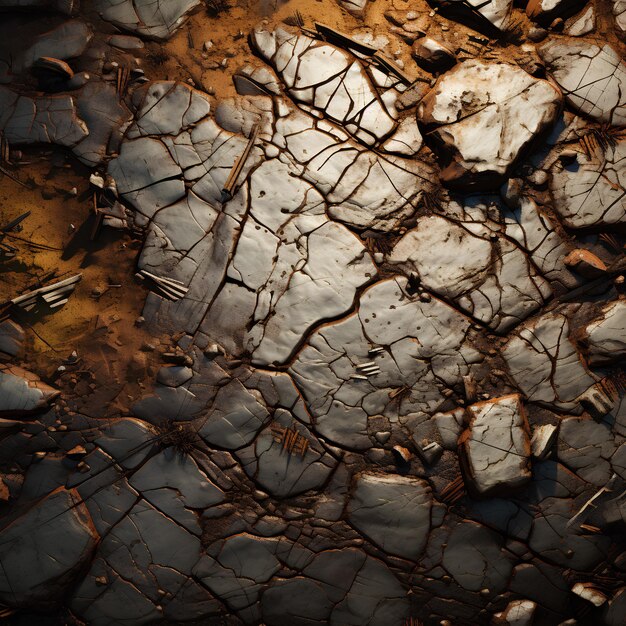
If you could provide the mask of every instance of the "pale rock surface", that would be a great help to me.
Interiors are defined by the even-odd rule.
[[[531,76],[518,67],[502,63],[493,63],[477,60],[470,60],[458,65],[440,77],[434,87],[422,100],[418,109],[418,118],[432,136],[436,147],[445,161],[445,168],[442,172],[442,180],[451,184],[493,186],[506,176],[522,151],[539,135],[551,126],[560,110],[561,94],[551,83]]]
[[[576,110],[600,122],[620,126],[626,125],[626,68],[617,51],[608,44],[602,45],[592,39],[570,39],[566,38],[548,42],[538,50],[549,72],[561,88],[568,104]]]
[[[394,410],[399,412],[393,418],[402,421],[419,418],[424,413],[435,413],[444,402],[442,392],[447,386],[461,383],[462,378],[480,358],[467,336],[470,324],[469,320],[452,308],[437,299],[425,302],[407,293],[407,279],[397,277],[384,280],[367,289],[361,296],[358,311],[339,321],[326,325],[311,335],[289,370],[316,420],[317,432],[334,442],[352,448],[367,448],[371,446],[367,431],[368,417],[388,411],[390,390],[407,387],[407,395]],[[386,348],[375,360],[380,372],[364,380],[352,377],[358,374],[357,365],[371,361],[369,350],[377,345]]]
[[[529,401],[543,404],[556,409],[574,413],[581,412],[580,397],[594,386],[595,379],[582,363],[581,356],[569,339],[569,324],[567,318],[560,314],[546,314],[527,324],[513,335],[504,349],[503,354],[514,381]]]
[[[123,29],[157,40],[167,40],[181,26],[190,12],[199,4],[201,0],[97,0],[95,7],[103,19]]]
[[[347,507],[347,512],[351,523],[385,551],[400,557],[416,560],[424,549],[430,528],[431,500],[430,489],[424,481],[412,477],[392,476],[381,476],[373,474],[362,474],[356,478],[354,490]]]
[[[626,220],[626,141],[618,137],[614,143],[603,148],[599,144],[596,149],[587,154],[577,143],[571,147],[575,155],[573,163],[562,164],[556,161],[551,170],[550,187],[554,202],[554,207],[569,228],[586,228],[621,223]]]
[[[38,376],[19,367],[0,364],[0,415],[10,414],[14,416],[19,415],[28,415],[47,408],[60,394],[60,392],[41,381]]]
[[[499,492],[507,493],[528,483],[531,479],[529,427],[523,404],[519,395],[514,394],[471,405],[468,409],[470,418],[468,428],[459,440],[466,470],[466,478],[479,496],[487,496]]]

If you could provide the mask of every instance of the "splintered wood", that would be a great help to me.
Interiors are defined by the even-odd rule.
[[[247,144],[243,152],[235,162],[231,170],[222,190],[222,203],[229,201],[233,196],[233,192],[238,179],[250,154],[258,136],[259,126],[255,125],[252,131]]]
[[[271,427],[275,442],[282,444],[282,450],[287,452],[289,454],[297,454],[303,459],[309,447],[309,441],[297,431],[295,425],[290,428],[286,428],[274,422]]]
[[[463,478],[460,474],[459,476],[447,485],[442,491],[440,495],[440,500],[449,504],[453,504],[465,496],[465,486]]]

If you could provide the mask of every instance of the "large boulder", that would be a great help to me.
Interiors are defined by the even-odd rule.
[[[523,150],[540,134],[554,122],[560,109],[561,95],[558,89],[546,80],[534,78],[518,67],[503,63],[490,63],[479,60],[472,60],[460,64],[439,78],[433,89],[423,98],[418,110],[418,117],[435,143],[435,149],[444,161],[442,181],[456,185],[478,185],[482,187],[493,187],[498,185],[510,170]]]

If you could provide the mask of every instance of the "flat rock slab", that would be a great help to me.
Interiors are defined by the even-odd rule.
[[[466,480],[477,494],[481,496],[492,495],[497,492],[504,493],[519,488],[531,480],[529,425],[520,396],[515,394],[475,404],[468,407],[469,423],[468,428],[459,440],[466,471]]]
[[[547,314],[526,325],[513,336],[504,349],[503,354],[513,378],[528,400],[561,410],[576,412],[581,411],[579,398],[595,384],[595,380],[583,364],[580,354],[569,339],[569,322],[563,314]]]
[[[429,487],[425,481],[410,477],[361,474],[355,481],[354,491],[348,503],[347,510],[350,522],[386,552],[415,561],[424,549],[430,528],[430,518],[432,498]]]
[[[539,53],[546,64],[548,71],[560,86],[569,105],[575,110],[600,122],[623,126],[626,122],[626,67],[617,51],[608,44],[600,45],[594,40],[576,39],[559,39],[548,43],[539,49]]]
[[[600,317],[586,326],[584,330],[586,346],[589,352],[591,365],[611,363],[621,361],[626,355],[626,300],[620,299],[604,306]]]
[[[367,434],[368,417],[383,414],[389,405],[389,393],[403,388],[407,391],[399,410],[399,420],[408,420],[412,414],[435,413],[444,402],[443,391],[447,385],[461,384],[462,378],[480,358],[468,336],[470,321],[453,308],[434,298],[428,302],[421,301],[418,296],[407,294],[407,279],[396,277],[378,282],[361,295],[358,311],[337,322],[329,323],[311,335],[289,370],[316,420],[316,431],[335,443],[351,448],[369,448],[372,444]],[[360,375],[360,367],[373,360],[379,370],[370,376]],[[373,359],[369,351],[376,346],[385,348]]]
[[[274,67],[289,93],[296,101],[322,111],[328,118],[340,124],[349,132],[366,145],[374,146],[395,129],[395,120],[377,93],[370,77],[361,63],[344,50],[306,36],[293,34],[281,27],[273,31],[259,29],[253,30],[252,43],[264,58]]]
[[[77,492],[60,488],[41,500],[3,529],[0,550],[2,565],[0,576],[0,597],[3,602],[29,609],[53,606],[75,581],[76,577],[88,563],[99,539],[86,507]]]
[[[433,137],[434,148],[446,163],[441,175],[443,182],[455,185],[478,185],[486,187],[497,186],[510,170],[520,154],[531,142],[554,122],[560,110],[561,94],[549,81],[534,78],[518,67],[506,64],[471,60],[460,64],[441,76],[433,88],[424,98],[418,107],[418,118]]]
[[[172,36],[185,20],[189,13],[200,4],[200,0],[97,0],[95,6],[102,18],[125,30],[157,40],[165,40]]]
[[[75,99],[68,95],[31,97],[19,95],[6,87],[0,85],[0,128],[10,145],[45,143],[52,143],[67,147],[73,147],[88,135],[88,130],[85,122],[78,117]]]
[[[537,274],[528,262],[526,255],[511,242],[498,236],[484,224],[472,224],[471,230],[466,226],[440,216],[428,216],[419,219],[416,227],[401,238],[389,256],[389,262],[406,268],[407,272],[418,277],[423,287],[454,303],[466,313],[487,324],[497,332],[504,332],[538,309],[552,293],[547,281]]]
[[[0,364],[0,415],[28,415],[47,408],[55,398],[59,396],[60,392],[41,381],[38,376],[16,366],[9,366]]]
[[[578,143],[568,147],[575,153],[574,161],[570,163],[555,162],[551,169],[550,187],[555,208],[567,226],[573,228],[601,227],[607,225],[626,222],[626,142],[622,137],[603,147],[599,144],[595,145],[595,149],[586,151]]]
[[[239,450],[235,453],[247,474],[259,484],[262,489],[275,496],[281,498],[293,496],[309,490],[321,488],[338,462],[326,447],[303,425],[294,420],[292,415],[287,411],[280,409],[274,413],[274,421],[262,431],[251,446]],[[285,430],[293,431],[295,440],[295,445],[292,452],[284,443]]]

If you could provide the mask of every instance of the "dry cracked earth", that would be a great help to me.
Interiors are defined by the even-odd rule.
[[[620,0],[113,0],[0,0],[0,621],[13,626],[63,625],[494,626],[619,625],[626,624],[626,284],[626,1]]]

